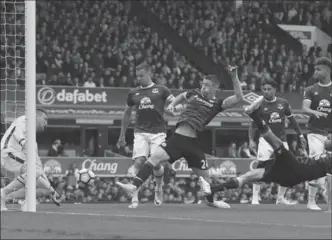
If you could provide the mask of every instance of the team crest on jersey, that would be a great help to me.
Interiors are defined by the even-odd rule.
[[[318,95],[318,92],[314,92],[314,95]]]
[[[136,94],[135,92],[135,96],[138,96],[139,95],[138,91]]]
[[[268,111],[268,108],[264,108],[264,111]]]
[[[143,97],[140,101],[139,109],[150,109],[148,108],[153,109],[154,107],[154,105],[150,103],[152,103],[150,98],[148,97]]]
[[[165,142],[161,143],[162,148],[163,147],[166,147],[167,146],[166,142]]]
[[[329,101],[325,99],[322,99],[319,103],[319,104],[317,108],[318,111],[324,112],[331,113],[331,105]]]
[[[277,108],[278,106],[278,110],[279,108],[280,110],[284,108],[282,104],[278,104]]]
[[[157,88],[153,88],[152,91],[152,93],[156,93],[155,94],[159,92],[159,89]]]
[[[270,116],[269,124],[270,123],[281,123],[282,121],[280,116],[279,113],[276,112],[272,112]]]

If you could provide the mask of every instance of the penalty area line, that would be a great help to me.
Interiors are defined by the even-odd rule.
[[[67,215],[78,216],[111,217],[120,217],[124,218],[143,219],[158,220],[162,220],[175,221],[173,220],[182,221],[198,222],[217,223],[229,224],[246,225],[258,225],[276,227],[290,227],[301,228],[322,229],[329,229],[332,227],[329,225],[312,225],[290,224],[286,224],[274,222],[268,222],[236,221],[232,221],[213,219],[192,218],[184,217],[178,217],[156,216],[141,215],[123,214],[114,214],[92,213],[88,213],[66,212],[56,212],[45,211],[41,212],[35,212],[38,214],[44,214]]]

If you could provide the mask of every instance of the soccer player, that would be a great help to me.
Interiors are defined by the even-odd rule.
[[[1,189],[1,211],[7,210],[6,205],[5,206],[6,200],[16,198],[20,199],[25,197],[25,190],[24,188],[27,176],[26,169],[26,116],[21,116],[14,120],[13,122],[7,130],[1,140],[1,166],[7,171],[14,174],[21,174],[11,182],[8,185]],[[36,169],[37,197],[51,195],[51,198],[56,205],[60,206],[60,203],[56,200],[57,195],[56,191],[52,188],[43,171],[42,164],[37,152]],[[47,115],[45,111],[41,109],[37,109],[36,114],[36,131],[43,131],[47,123]],[[38,153],[37,146],[37,142],[36,145],[36,150]],[[26,206],[22,206],[23,209]]]
[[[325,57],[316,59],[315,65],[315,71],[313,76],[318,82],[311,86],[305,89],[302,109],[310,115],[308,126],[310,132],[307,136],[309,151],[309,157],[314,157],[323,153],[324,151],[324,142],[326,141],[328,133],[332,131],[332,115],[331,111],[332,97],[332,91],[331,74],[332,64],[331,60]],[[307,207],[312,210],[322,210],[317,205],[315,200],[317,191],[317,186],[324,186],[325,178],[321,178],[310,182],[308,189],[308,202]]]
[[[237,74],[237,67],[229,67],[228,70],[232,78],[235,94],[225,99],[220,98],[215,94],[220,86],[220,81],[216,76],[210,75],[205,77],[202,82],[201,89],[197,89],[179,94],[168,107],[169,111],[173,112],[182,101],[187,100],[187,106],[180,114],[176,127],[175,132],[168,140],[157,147],[146,162],[133,180],[133,184],[124,184],[118,181],[116,184],[125,190],[130,197],[133,196],[134,192],[147,180],[152,170],[161,163],[167,161],[173,163],[178,159],[184,157],[190,167],[197,176],[202,176],[210,183],[211,181],[209,173],[208,164],[203,150],[199,142],[198,135],[211,120],[220,112],[226,109],[233,107],[243,99],[243,94]],[[230,206],[222,201],[214,201],[213,196],[206,196],[206,204],[212,207],[227,208]]]
[[[299,137],[301,141],[303,147],[306,148],[306,143],[305,139],[297,122],[292,114],[291,108],[287,100],[282,98],[276,97],[276,92],[277,84],[274,80],[270,79],[265,79],[262,84],[263,100],[258,110],[262,118],[267,124],[271,130],[278,138],[282,140],[284,145],[286,149],[289,149],[286,138],[286,128],[285,123],[287,117]],[[259,137],[259,141],[257,155],[257,161],[265,161],[270,159],[274,151],[272,147],[265,141],[263,137]],[[286,200],[285,198],[285,194],[287,190],[287,187],[279,186],[277,199],[275,204],[280,204],[293,205],[297,202]],[[253,184],[253,189],[252,204],[259,204],[260,183]],[[249,143],[251,147],[255,145],[255,134],[257,131],[254,121],[249,128]]]
[[[142,63],[136,67],[136,74],[138,82],[140,86],[130,91],[127,97],[127,105],[124,111],[124,115],[122,121],[121,132],[118,141],[118,145],[122,146],[126,146],[125,138],[125,134],[129,124],[133,108],[136,108],[136,118],[134,130],[134,136],[133,157],[134,162],[133,166],[129,168],[128,172],[130,176],[135,176],[143,164],[154,150],[161,144],[166,141],[166,124],[164,120],[164,113],[165,105],[167,105],[175,98],[167,87],[153,83],[151,76],[151,68],[147,63]],[[155,197],[154,201],[155,205],[162,205],[162,181],[164,173],[164,166],[157,166],[158,170],[153,171],[155,178],[156,185],[155,188]],[[139,190],[137,190],[132,200],[130,208],[137,208],[139,201],[138,196]]]
[[[253,103],[246,111],[246,112],[254,121],[261,135],[269,144],[274,149],[275,159],[266,161],[258,168],[250,171],[243,175],[220,184],[211,185],[202,178],[199,179],[202,186],[207,186],[203,187],[204,195],[210,195],[223,190],[241,187],[246,183],[255,181],[274,182],[286,187],[292,187],[300,183],[316,179],[332,173],[332,152],[327,152],[318,156],[317,159],[312,159],[307,156],[303,156],[302,158],[298,159],[288,150],[285,147],[282,140],[277,137],[271,130],[266,122],[262,118],[258,110],[262,97],[258,101]],[[332,146],[332,141],[329,139],[325,144],[325,148],[331,150]]]

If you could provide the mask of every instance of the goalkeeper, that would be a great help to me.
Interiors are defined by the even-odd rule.
[[[1,141],[1,168],[4,168],[8,172],[15,174],[21,174],[5,187],[1,189],[1,211],[6,211],[7,209],[5,204],[8,199],[25,199],[25,186],[27,178],[26,167],[26,138],[25,140],[26,132],[26,116],[21,116],[16,119],[6,131]],[[36,144],[37,157],[36,162],[36,183],[37,189],[36,193],[37,197],[42,197],[50,195],[53,202],[58,206],[61,206],[57,198],[58,194],[53,188],[44,173],[42,168],[42,164],[38,155],[37,142]],[[45,111],[37,108],[36,115],[36,131],[43,131],[47,123],[47,115]],[[23,202],[22,209],[26,207],[25,201]]]

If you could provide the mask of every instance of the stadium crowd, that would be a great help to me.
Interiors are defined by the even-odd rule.
[[[131,12],[130,2],[120,1],[72,1],[66,2],[60,1],[38,2],[39,15],[37,29],[37,69],[39,83],[54,85],[70,85],[90,87],[133,87],[138,85],[135,79],[135,66],[144,59],[151,65],[154,73],[153,78],[160,84],[167,85],[172,88],[190,88],[197,87],[199,72],[188,63],[185,58],[175,51],[165,38],[160,38],[156,32],[152,32],[150,28],[139,21]],[[185,79],[194,78],[194,86],[190,86]]]
[[[166,38],[161,38],[133,14],[130,1],[38,1],[37,6],[37,80],[39,84],[52,85],[67,85],[91,87],[133,87],[137,85],[135,78],[135,65],[144,59],[153,66],[154,80],[171,88],[194,88],[198,86],[202,74],[187,61],[186,57],[176,52]],[[306,1],[283,1],[271,2],[243,1],[243,5],[239,9],[235,8],[234,1],[142,1],[143,5],[159,17],[165,24],[169,24],[178,34],[187,38],[190,43],[217,62],[224,60],[238,65],[240,78],[244,88],[251,90],[259,90],[261,81],[265,78],[273,77],[279,84],[279,91],[301,91],[310,81],[313,71],[313,63],[315,58],[323,54],[319,46],[314,46],[310,49],[304,48],[302,54],[297,54],[287,46],[280,44],[273,34],[264,32],[262,24],[277,23],[315,25],[331,35],[331,4],[327,1],[317,1],[313,3]],[[22,6],[15,4],[16,15],[1,16],[1,25],[7,37],[1,33],[1,56],[1,80],[10,83],[24,83],[24,18]],[[6,12],[10,12],[13,4],[7,2]],[[330,46],[327,54],[331,57],[332,47]],[[3,8],[5,3],[0,3]]]
[[[322,56],[322,50],[318,45],[307,50],[305,45],[301,54],[297,55],[293,50],[278,42],[274,35],[264,32],[263,28],[264,24],[277,23],[286,23],[310,25],[317,23],[316,19],[321,17],[321,24],[317,24],[319,28],[323,26],[331,34],[331,4],[322,1],[318,4],[305,3],[300,1],[281,1],[275,2],[243,1],[243,5],[238,10],[235,6],[234,1],[189,1],[168,1],[144,1],[145,5],[166,24],[170,25],[181,36],[185,36],[191,44],[202,51],[205,55],[209,56],[217,63],[226,62],[235,63],[240,67],[239,75],[244,87],[249,90],[260,90],[260,83],[266,78],[273,77],[279,84],[279,91],[303,91],[304,87],[308,85],[314,69],[313,64],[316,57]],[[330,44],[328,55],[331,59],[332,48]],[[299,14],[290,11],[296,11],[299,7]],[[305,15],[301,21],[299,15]]]

